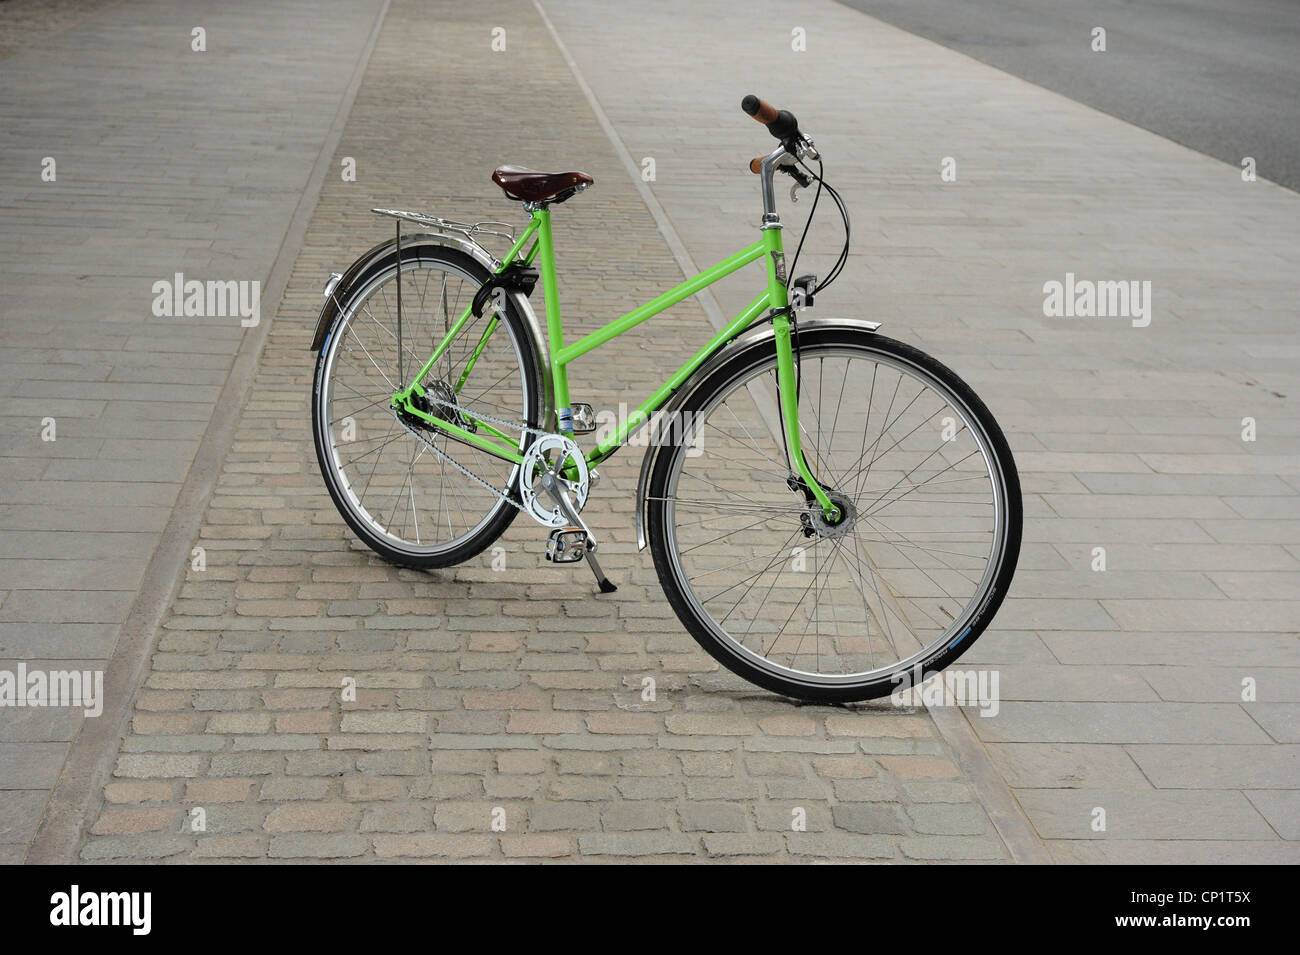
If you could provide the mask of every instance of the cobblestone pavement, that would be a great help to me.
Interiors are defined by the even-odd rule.
[[[455,218],[519,217],[487,179],[499,162],[588,170],[598,185],[554,213],[566,319],[577,336],[681,280],[680,272],[534,8],[527,4],[437,5],[395,2],[391,7],[335,159],[356,158],[357,182],[327,182],[202,526],[206,571],[188,571],[165,622],[100,806],[89,819],[81,859],[687,859],[1004,860],[1009,854],[925,712],[794,706],[718,671],[666,610],[648,557],[635,551],[631,505],[639,459],[633,447],[611,461],[587,514],[602,537],[602,560],[621,588],[613,596],[595,597],[588,571],[544,565],[541,533],[522,519],[506,535],[507,573],[490,570],[491,554],[451,572],[419,573],[388,567],[355,542],[322,489],[309,434],[310,338],[325,275],[391,232],[369,207],[418,205]],[[604,362],[583,363],[593,390],[578,396],[609,409],[646,394],[710,334],[702,312],[687,303],[620,340]],[[508,23],[507,52],[492,54],[490,27]],[[726,223],[736,246],[749,241],[749,216]],[[357,679],[357,702],[340,703],[340,680]],[[194,834],[186,822],[195,807],[205,810],[206,832]],[[796,807],[807,813],[806,831],[791,831]],[[643,701],[642,680],[656,681],[656,700]],[[504,810],[504,832],[492,829],[497,809]]]
[[[1002,705],[997,717],[969,720],[1054,859],[1064,862],[1294,862],[1300,860],[1300,599],[1300,434],[1297,311],[1300,294],[1300,196],[1270,183],[1242,181],[1241,168],[1219,162],[840,6],[755,0],[721,32],[722,6],[676,0],[655,6],[653,35],[637,16],[606,17],[595,0],[543,0],[545,8],[633,157],[658,156],[655,193],[693,254],[711,262],[732,244],[718,223],[753,214],[752,184],[733,171],[763,140],[737,119],[736,97],[751,90],[793,110],[824,152],[828,177],[847,198],[853,214],[854,257],[839,284],[817,302],[819,312],[880,319],[883,333],[919,344],[963,375],[996,413],[1015,451],[1025,493],[1025,543],[1012,593],[989,631],[959,665],[998,668]],[[1043,285],[1070,272],[1082,280],[1150,280],[1151,325],[1137,328],[1125,319],[1043,317]],[[825,226],[809,271],[824,271],[837,249],[834,224]],[[941,178],[944,157],[953,159],[954,182]],[[1092,829],[1098,807],[1106,811],[1105,831]],[[1247,417],[1255,425],[1254,441],[1242,441]]]

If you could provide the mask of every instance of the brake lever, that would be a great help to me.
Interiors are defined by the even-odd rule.
[[[806,188],[812,184],[812,178],[794,165],[790,164],[779,167],[780,171],[790,176],[795,182],[791,186],[789,195],[791,203],[797,203],[797,190],[800,188]]]

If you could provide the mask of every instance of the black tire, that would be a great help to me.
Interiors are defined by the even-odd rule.
[[[327,456],[333,453],[326,433],[325,388],[331,353],[341,342],[340,333],[364,298],[396,275],[396,251],[378,260],[345,287],[334,291],[341,308],[317,359],[312,398],[313,435],[320,470],[331,497],[344,520],[361,541],[386,560],[397,565],[421,569],[453,566],[471,559],[491,546],[511,524],[519,510],[503,501],[492,506],[485,519],[466,536],[433,553],[405,547],[384,536],[355,513]],[[507,331],[522,367],[521,379],[527,383],[525,424],[536,429],[542,413],[542,382],[531,341],[529,327],[508,298],[503,323],[493,335]],[[470,293],[490,280],[490,272],[474,258],[457,249],[431,243],[402,245],[403,276],[426,265],[451,267],[464,274]],[[510,480],[502,482],[515,498],[513,471]],[[465,449],[468,445],[454,444],[450,447]]]
[[[754,684],[790,697],[817,703],[844,703],[885,697],[901,687],[896,672],[915,673],[918,662],[925,676],[951,665],[988,627],[1007,593],[1015,571],[1021,540],[1022,511],[1018,474],[1004,435],[986,406],[958,376],[940,362],[909,345],[866,331],[840,327],[800,331],[799,338],[801,360],[806,364],[822,349],[847,347],[886,356],[921,370],[959,399],[983,431],[1002,486],[1006,511],[1005,531],[998,564],[982,597],[972,597],[973,610],[962,624],[970,629],[957,640],[942,639],[933,650],[897,670],[855,683],[830,685],[789,678],[762,666],[716,634],[707,613],[703,615],[671,552],[672,538],[669,532],[670,482],[679,458],[686,453],[686,442],[679,440],[650,449],[656,456],[648,486],[647,519],[648,538],[659,580],[672,608],[698,643],[723,666]],[[775,344],[770,339],[720,357],[714,367],[678,408],[693,418],[718,401],[745,376],[775,360]]]

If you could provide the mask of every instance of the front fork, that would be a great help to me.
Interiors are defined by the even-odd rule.
[[[825,490],[813,475],[806,461],[802,446],[799,422],[797,380],[792,344],[787,278],[782,243],[782,230],[776,222],[764,222],[763,236],[767,253],[765,257],[768,276],[770,306],[772,310],[777,356],[777,373],[781,418],[788,455],[797,475],[800,489],[811,495],[821,507],[825,518],[832,523],[838,522],[842,515]]]

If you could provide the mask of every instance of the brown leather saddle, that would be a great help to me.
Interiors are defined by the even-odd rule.
[[[576,171],[571,172],[551,173],[510,165],[503,165],[495,170],[492,176],[493,182],[502,188],[508,197],[515,200],[531,202],[561,202],[594,183],[593,178],[585,173]]]

